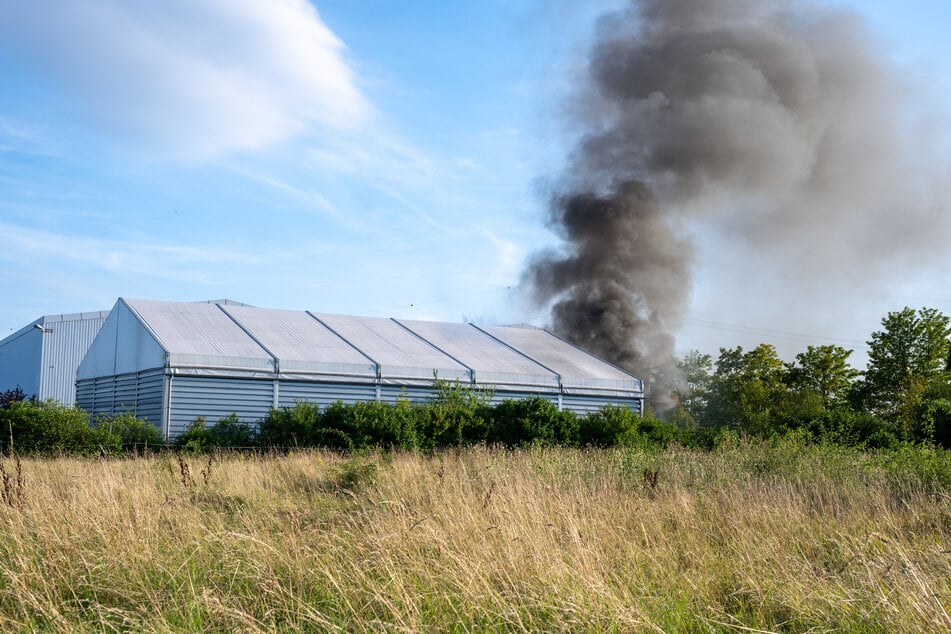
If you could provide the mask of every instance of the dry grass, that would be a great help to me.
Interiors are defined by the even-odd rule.
[[[183,465],[173,456],[121,461],[23,460],[20,503],[0,506],[0,630],[106,631],[473,631],[861,631],[903,632],[951,630],[951,502],[947,493],[917,475],[883,470],[871,456],[854,452],[737,445],[710,453],[567,450],[505,451],[474,449],[435,455],[382,455],[351,459],[320,453],[265,457],[186,458]]]

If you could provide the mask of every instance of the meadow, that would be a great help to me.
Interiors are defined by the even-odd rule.
[[[139,458],[3,458],[0,516],[0,628],[4,631],[497,631],[694,632],[807,631],[915,632],[951,629],[951,452],[917,447],[875,451],[799,442],[794,436],[766,441],[726,436],[713,450],[610,448],[488,448],[347,455],[328,452],[181,454],[168,452]]]

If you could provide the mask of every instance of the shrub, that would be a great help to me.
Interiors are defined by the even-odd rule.
[[[110,446],[117,445],[120,451],[140,453],[150,448],[155,449],[164,445],[164,441],[159,430],[149,422],[140,419],[129,413],[108,416],[101,416],[96,420],[95,429],[102,434],[115,437],[114,441],[110,439]]]
[[[217,447],[240,448],[248,448],[257,446],[257,432],[252,425],[242,422],[235,412],[228,416],[221,418],[215,424],[208,428],[209,438],[211,444]]]
[[[675,443],[685,446],[697,446],[701,443],[696,432],[685,429],[672,422],[662,420],[655,415],[653,411],[649,410],[637,420],[636,434],[637,438],[635,442],[640,445],[665,448]]]
[[[637,431],[641,416],[637,413],[626,407],[619,405],[606,405],[582,418],[579,424],[579,443],[583,445],[606,446],[637,444]]]
[[[0,393],[0,409],[7,409],[14,403],[26,400],[26,394],[18,384],[16,387]]]
[[[299,400],[293,407],[272,408],[264,419],[259,422],[258,437],[259,446],[272,448],[287,447],[301,447],[318,446],[316,432],[319,426],[320,417],[319,404]]]
[[[101,451],[103,442],[108,442],[108,434],[90,429],[88,414],[82,409],[67,406],[52,400],[42,401],[25,400],[12,403],[9,407],[0,411],[0,444],[5,450],[26,453],[44,452],[89,454]]]
[[[559,411],[556,405],[548,400],[538,396],[520,400],[506,399],[491,409],[491,426],[487,439],[490,443],[501,443],[508,447],[522,446],[532,444],[549,445],[577,445],[579,427],[577,415],[570,411]]]
[[[199,416],[189,423],[185,431],[176,438],[174,443],[176,447],[198,452],[210,450],[213,446],[212,437],[210,432],[206,425],[206,418],[203,416]]]
[[[175,446],[194,451],[204,451],[214,448],[248,448],[257,446],[257,434],[252,426],[241,421],[235,412],[220,419],[215,424],[208,426],[205,416],[198,417],[189,424],[185,432],[176,438]]]
[[[457,446],[472,443],[483,442],[487,437],[491,415],[491,408],[489,404],[494,394],[494,390],[474,388],[459,381],[450,382],[434,378],[434,385],[437,394],[432,401],[425,406],[419,421],[422,432],[419,436],[420,446],[429,449],[437,447]]]
[[[414,449],[417,445],[416,429],[419,410],[404,399],[395,404],[372,401],[355,403],[349,407],[350,415],[351,435],[356,449],[373,446],[384,448]]]

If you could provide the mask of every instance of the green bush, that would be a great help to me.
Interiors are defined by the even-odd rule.
[[[113,446],[108,434],[90,428],[88,414],[82,409],[67,406],[52,400],[42,401],[26,400],[12,403],[9,407],[0,411],[0,444],[6,452],[12,450],[19,453],[63,453],[92,454],[102,451],[104,441],[108,446],[104,449],[111,452]]]
[[[417,445],[417,436],[416,431],[418,415],[418,409],[402,399],[396,404],[391,404],[373,401],[355,403],[349,407],[351,419],[350,424],[353,430],[351,436],[355,448],[373,447],[407,449],[414,449]]]
[[[108,416],[102,416],[97,418],[94,430],[101,434],[113,437],[117,440],[109,440],[110,447],[118,445],[119,451],[141,453],[149,449],[156,449],[164,446],[164,441],[159,430],[155,426],[144,420],[139,419],[130,413]]]
[[[619,405],[606,405],[582,418],[579,423],[579,442],[582,446],[589,445],[605,447],[619,445],[637,445],[638,437],[637,432],[641,416],[627,407]]]
[[[494,394],[493,390],[475,388],[458,380],[450,382],[435,378],[436,397],[424,406],[419,419],[420,426],[419,443],[420,447],[428,449],[484,442],[488,434],[491,418],[491,408],[489,404]]]
[[[318,404],[305,401],[299,401],[292,407],[272,408],[264,419],[259,422],[258,429],[258,443],[261,447],[270,448],[295,447],[307,447],[320,446],[317,435],[320,421],[320,410]]]
[[[565,410],[559,411],[556,405],[548,400],[538,396],[519,400],[507,399],[496,405],[491,411],[492,425],[486,441],[496,443],[511,447],[535,444],[548,446],[555,445],[573,446],[577,444],[579,431],[578,417],[572,412]]]
[[[221,418],[215,424],[208,428],[211,444],[217,447],[238,448],[249,448],[257,446],[257,432],[254,426],[241,421],[235,412],[228,416]]]
[[[206,418],[202,416],[198,417],[189,424],[185,432],[176,438],[175,446],[195,451],[206,451],[213,448],[249,448],[256,447],[258,438],[255,429],[250,425],[241,421],[235,412],[220,419],[214,424],[208,427]]]
[[[206,417],[200,415],[188,424],[185,431],[176,438],[174,444],[177,447],[197,452],[206,451],[213,447],[212,437],[207,425]]]

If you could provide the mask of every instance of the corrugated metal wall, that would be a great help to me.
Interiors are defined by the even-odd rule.
[[[160,428],[162,424],[162,411],[164,391],[164,369],[156,369],[141,372],[79,380],[77,384],[77,405],[88,412],[94,418],[100,416],[128,412],[145,419]]]
[[[208,424],[212,424],[223,418],[236,413],[242,422],[255,423],[265,417],[273,402],[273,380],[234,379],[214,377],[197,377],[172,375],[170,379],[169,422],[168,429],[169,437],[174,437],[182,433],[193,420],[200,416],[204,416]]]
[[[18,384],[28,396],[40,395],[43,335],[32,323],[0,341],[0,392],[14,389]]]
[[[606,404],[620,405],[628,408],[638,413],[641,413],[641,403],[639,399],[627,399],[615,397],[607,398],[601,398],[590,396],[582,396],[564,395],[562,398],[562,408],[573,411],[581,415],[587,414],[596,411]]]
[[[46,332],[41,333],[43,340],[43,352],[39,395],[41,399],[51,398],[72,406],[76,401],[75,383],[77,370],[82,360],[95,338],[109,312],[97,312],[67,315],[47,316],[41,320]]]
[[[360,401],[373,401],[376,397],[376,390],[374,385],[365,384],[324,383],[289,381],[279,381],[279,407],[292,406],[299,401],[307,401],[319,404],[323,408],[339,400],[349,404]]]

